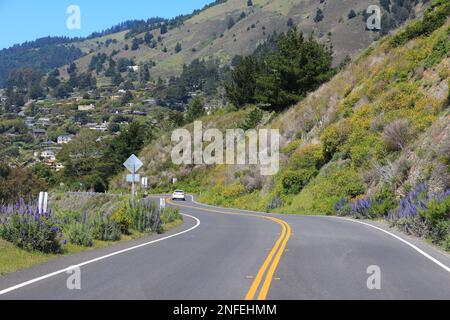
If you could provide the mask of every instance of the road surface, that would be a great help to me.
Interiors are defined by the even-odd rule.
[[[0,299],[178,299],[182,300],[299,299],[450,299],[450,256],[418,241],[386,232],[373,226],[339,218],[273,215],[230,209],[215,208],[190,201],[172,203],[186,215],[184,225],[164,234],[62,258],[39,266],[0,277]],[[81,290],[71,290],[67,289],[67,281],[70,276],[66,271],[70,266],[79,266],[81,278]],[[381,289],[368,290],[367,281],[372,275],[367,272],[372,265],[379,268]]]

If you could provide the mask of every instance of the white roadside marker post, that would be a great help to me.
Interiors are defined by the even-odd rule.
[[[48,206],[48,193],[46,192],[40,192],[39,195],[38,210],[39,214],[43,214],[47,212]]]

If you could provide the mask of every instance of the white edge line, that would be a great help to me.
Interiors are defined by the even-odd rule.
[[[430,255],[424,251],[413,244],[402,238],[388,231],[365,222],[360,221],[342,217],[334,217],[336,218],[347,221],[364,225],[372,228],[382,232],[391,236],[407,245],[422,255],[442,268],[446,271],[450,273],[450,267],[446,266],[446,265]]]
[[[424,251],[413,244],[402,238],[388,231],[365,222],[343,217],[331,216],[310,216],[313,217],[327,217],[336,219],[343,220],[350,222],[357,223],[367,226],[382,232],[389,235],[394,238],[400,241],[413,249],[420,254],[448,272],[450,273],[450,267],[441,262]],[[218,208],[218,207],[207,204],[200,203],[194,200],[194,196],[191,195],[193,202],[197,204],[209,207]],[[230,208],[225,208],[228,209],[235,210],[239,210],[247,212],[252,212],[261,214],[265,214],[262,212],[254,211],[238,209]]]
[[[11,292],[24,287],[49,278],[72,270],[75,268],[77,268],[100,261],[120,254],[140,248],[146,246],[181,235],[189,232],[199,227],[201,223],[199,219],[187,214],[181,213],[182,215],[193,219],[196,221],[196,225],[188,229],[178,233],[148,242],[125,249],[102,256],[79,264],[68,267],[28,281],[22,283],[0,291],[0,296]]]

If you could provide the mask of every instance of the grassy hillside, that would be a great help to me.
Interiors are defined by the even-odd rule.
[[[93,56],[99,53],[110,55],[116,51],[115,59],[126,58],[134,59],[137,64],[152,61],[156,62],[156,66],[152,68],[151,73],[154,79],[160,76],[164,78],[178,74],[182,70],[182,66],[198,58],[217,59],[224,63],[229,61],[236,55],[246,55],[251,53],[274,32],[286,32],[289,20],[307,35],[311,33],[322,42],[333,43],[336,64],[340,62],[347,56],[354,56],[379,37],[379,33],[365,30],[364,13],[368,5],[364,0],[349,0],[344,2],[328,1],[282,0],[253,0],[253,6],[248,6],[246,0],[229,0],[199,12],[179,26],[162,35],[159,28],[152,31],[153,39],[161,38],[154,48],[144,43],[136,50],[131,50],[134,39],[144,39],[145,33],[138,34],[126,39],[126,31],[76,43],[75,46],[88,54],[75,62],[81,72],[86,70]],[[422,2],[418,2],[417,6],[411,9],[411,15],[420,15],[422,8]],[[315,21],[318,9],[323,13],[323,19]],[[357,14],[354,18],[348,18],[351,9]],[[176,53],[175,46],[181,45],[182,50]],[[105,45],[108,39],[116,42]]]
[[[280,115],[265,114],[261,127],[280,128],[282,139],[282,168],[278,175],[271,177],[260,177],[258,168],[249,166],[216,166],[212,167],[198,166],[175,167],[170,160],[171,145],[169,134],[160,138],[157,143],[148,146],[141,155],[146,165],[143,172],[151,178],[151,183],[156,190],[171,190],[170,179],[175,176],[180,180],[177,186],[200,194],[201,200],[215,204],[253,209],[302,214],[333,214],[336,202],[341,198],[356,199],[365,195],[379,195],[385,193],[396,198],[406,194],[418,183],[427,182],[432,193],[440,192],[450,187],[449,163],[448,155],[450,135],[449,90],[450,69],[449,46],[449,23],[447,18],[447,23],[427,36],[415,37],[402,46],[395,46],[392,36],[381,40],[365,51],[359,58],[326,84],[299,103]],[[221,129],[242,127],[246,116],[250,112],[250,108],[234,112],[220,111],[202,119],[206,127],[213,127]],[[121,177],[114,182],[117,189],[122,186]]]

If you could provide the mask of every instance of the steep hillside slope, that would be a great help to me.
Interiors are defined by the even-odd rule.
[[[137,64],[152,61],[157,63],[151,72],[153,78],[161,77],[166,78],[179,73],[184,65],[198,58],[214,58],[226,63],[236,55],[245,55],[251,53],[274,32],[283,32],[295,25],[306,34],[312,33],[323,42],[332,41],[336,63],[341,62],[345,57],[357,54],[379,36],[379,32],[373,32],[365,29],[364,13],[368,6],[367,1],[355,0],[348,0],[344,2],[313,0],[254,0],[252,6],[247,5],[247,0],[228,0],[198,13],[178,26],[163,34],[159,28],[151,31],[153,44],[141,43],[138,49],[133,50],[133,41],[143,41],[145,32],[126,38],[126,31],[76,43],[75,46],[88,54],[75,62],[81,72],[86,70],[93,56],[100,53],[108,55],[115,53],[115,59],[126,58],[133,59]],[[422,1],[418,1],[416,7],[409,6],[405,18],[422,13]],[[355,16],[348,15],[353,10]],[[181,46],[176,51],[177,43]]]
[[[136,64],[151,62],[154,67],[151,72],[154,81],[160,76],[166,79],[179,74],[184,64],[188,64],[195,59],[217,59],[223,63],[229,62],[235,55],[246,55],[251,53],[274,32],[280,33],[295,25],[306,34],[314,33],[314,37],[325,43],[331,42],[334,48],[335,64],[339,63],[348,57],[356,55],[376,39],[401,25],[406,21],[422,14],[424,7],[428,5],[428,0],[378,0],[374,3],[382,8],[382,29],[376,32],[366,30],[367,9],[370,4],[361,0],[332,1],[328,0],[217,0],[201,9],[189,14],[171,19],[166,19],[154,17],[147,20],[134,20],[126,21],[101,32],[95,32],[83,40],[78,38],[50,37],[44,38],[0,50],[0,86],[5,86],[10,70],[21,67],[32,67],[43,73],[58,67],[63,78],[68,79],[67,65],[75,61],[80,72],[88,71],[92,58],[99,55],[106,55],[102,71],[96,74],[99,86],[111,84],[111,76],[105,73],[109,66],[107,56],[117,62],[121,58],[133,59]]]
[[[337,203],[341,198],[350,199],[359,198],[366,194],[380,197],[397,198],[409,192],[414,186],[424,182],[428,184],[431,193],[443,192],[450,187],[449,157],[450,125],[449,100],[450,60],[449,55],[449,20],[445,25],[428,35],[416,38],[414,33],[407,31],[412,39],[398,47],[390,36],[372,46],[342,72],[298,104],[278,116],[266,114],[260,127],[280,128],[282,140],[282,168],[276,176],[261,177],[257,166],[173,166],[170,156],[172,146],[169,133],[145,149],[141,155],[146,165],[143,174],[150,177],[152,187],[158,190],[171,190],[170,180],[174,177],[180,179],[176,186],[200,194],[203,201],[226,206],[291,213],[312,214],[333,214]],[[217,128],[221,130],[242,127],[249,109],[227,113],[223,110],[202,119],[205,128]],[[115,187],[123,187],[122,176],[115,180]]]

